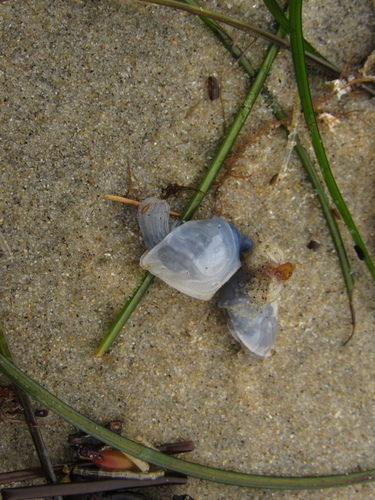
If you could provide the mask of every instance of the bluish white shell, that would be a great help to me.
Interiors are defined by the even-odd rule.
[[[149,250],[162,241],[170,231],[169,224],[169,204],[165,201],[153,197],[149,197],[142,202],[138,210],[138,221],[146,246]]]
[[[231,228],[227,222],[218,217],[209,220],[193,221],[185,223],[172,231],[158,244],[142,256],[140,263],[142,267],[157,276],[169,285],[190,296],[203,300],[210,300],[215,293],[241,266],[239,255],[239,243],[236,239]]]
[[[155,208],[158,200],[153,197],[145,200],[139,208],[138,219],[146,244],[150,250],[143,255],[140,262],[141,266],[174,288],[190,296],[203,300],[209,300],[230,277],[241,267],[240,250],[250,248],[253,244],[251,240],[243,235],[231,224],[216,216],[208,220],[190,221],[176,227],[168,234],[162,238],[166,231],[165,214],[161,208]],[[149,211],[151,215],[147,215]]]
[[[245,258],[242,267],[221,289],[218,298],[218,306],[225,309],[228,327],[234,338],[246,348],[260,356],[269,356],[275,343],[276,339],[278,304],[278,298],[283,287],[283,283],[271,272],[272,266],[277,266],[277,261],[283,261],[283,257],[279,249],[269,244],[259,244],[252,253]]]
[[[260,356],[269,356],[276,340],[277,316],[278,305],[277,301],[270,303],[265,302],[257,304],[247,291],[247,289],[251,284],[251,274],[249,282],[249,274],[241,268],[222,288],[219,295],[218,306],[226,310],[227,323],[228,327],[234,338],[238,341],[246,348]]]

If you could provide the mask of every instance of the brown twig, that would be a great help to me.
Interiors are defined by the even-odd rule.
[[[160,452],[170,455],[182,453],[186,453],[194,450],[195,446],[193,441],[184,441],[186,442],[167,443],[160,445],[156,447]]]
[[[90,493],[94,493],[124,489],[147,487],[161,485],[182,484],[186,484],[187,480],[187,476],[173,475],[165,475],[165,476],[151,480],[115,479],[110,479],[91,481],[69,483],[65,483],[50,485],[40,485],[28,487],[12,488],[5,488],[1,490],[3,500],[23,500],[41,498],[47,498],[53,496],[86,495]]]
[[[10,484],[16,482],[27,480],[31,480],[44,477],[44,473],[42,467],[33,467],[30,468],[14,471],[0,473],[0,484]],[[52,466],[55,473],[60,474],[62,473],[63,465]]]
[[[105,197],[110,200],[115,201],[117,201],[126,204],[136,206],[138,206],[142,203],[128,198],[114,195],[107,195],[106,193]],[[181,214],[178,213],[173,211],[170,211],[170,215],[177,216],[175,217],[180,217]]]

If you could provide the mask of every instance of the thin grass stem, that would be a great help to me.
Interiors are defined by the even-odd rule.
[[[191,219],[207,192],[211,186],[243,127],[254,105],[256,100],[260,93],[270,69],[277,55],[279,49],[277,45],[273,44],[269,49],[259,70],[256,75],[244,101],[231,126],[222,144],[212,162],[207,172],[189,203],[183,212],[181,218],[184,221]],[[284,31],[280,27],[276,35],[279,37],[284,36]]]
[[[108,332],[103,339],[95,353],[95,356],[102,357],[109,349],[120,333],[125,324],[139,303],[154,279],[154,276],[148,272],[146,272],[143,277],[141,283],[129,298],[119,313]]]
[[[131,199],[115,195],[108,195],[108,194],[104,196],[111,201],[115,201],[126,204],[139,207],[141,204],[141,202]],[[170,211],[170,215],[178,217],[180,217],[181,214],[178,213],[173,211]]]

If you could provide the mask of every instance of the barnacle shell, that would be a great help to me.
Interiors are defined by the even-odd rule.
[[[140,264],[144,268],[161,279],[169,285],[190,296],[203,300],[209,300],[214,294],[241,266],[239,255],[239,241],[236,237],[230,225],[219,217],[216,216],[210,220],[204,220],[188,222],[178,227],[166,236],[163,241],[142,256]]]
[[[290,263],[280,264],[283,260],[283,256],[278,248],[270,245],[260,244],[253,253],[246,258],[241,269],[224,285],[220,291],[218,302],[219,307],[224,308],[226,313],[228,327],[234,338],[246,348],[260,356],[269,356],[276,340],[278,298],[286,280],[290,277],[296,267]]]
[[[270,303],[265,301],[254,299],[254,290],[251,285],[256,276],[251,273],[247,273],[244,269],[240,269],[222,288],[219,295],[218,306],[222,308],[226,309],[227,323],[228,327],[234,338],[238,341],[246,348],[260,356],[269,356],[276,339],[277,315],[277,300]]]
[[[252,241],[243,235],[231,224],[216,216],[208,220],[190,221],[176,227],[153,247],[151,243],[160,239],[169,224],[165,225],[166,213],[152,206],[161,200],[147,198],[139,208],[138,218],[147,246],[152,248],[143,255],[140,262],[141,266],[164,281],[169,285],[190,296],[203,300],[209,300],[222,285],[241,267],[240,252],[247,250],[253,246]],[[149,210],[151,215],[145,224],[144,219]],[[142,205],[150,207],[146,210],[142,209]]]
[[[138,210],[138,222],[147,248],[150,249],[154,247],[164,239],[170,231],[169,224],[169,206],[167,202],[153,197],[149,197],[142,202]]]

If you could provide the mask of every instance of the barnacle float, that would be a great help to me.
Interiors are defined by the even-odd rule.
[[[166,201],[151,197],[144,200],[138,208],[138,222],[148,251],[141,257],[140,265],[172,287],[189,296],[202,300],[210,300],[218,290],[218,306],[225,310],[228,327],[234,338],[246,348],[260,356],[269,356],[276,339],[277,315],[277,301],[284,281],[290,277],[295,267],[291,263],[280,264],[281,255],[279,251],[273,251],[268,247],[255,248],[254,242],[230,223],[217,216],[210,219],[175,223],[170,227],[169,219],[170,209]],[[241,254],[246,254],[242,263]]]

